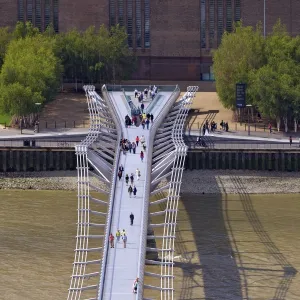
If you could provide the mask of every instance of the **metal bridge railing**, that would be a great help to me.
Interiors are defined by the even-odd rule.
[[[99,211],[90,209],[90,201],[103,205],[107,205],[107,202],[90,196],[90,191],[92,188],[99,192],[108,192],[101,188],[90,184],[90,165],[95,169],[94,176],[108,185],[110,184],[109,178],[111,174],[110,170],[112,169],[109,162],[104,159],[106,158],[113,160],[110,156],[99,153],[97,147],[102,147],[108,141],[114,141],[117,146],[119,136],[115,133],[117,129],[116,125],[112,122],[112,117],[110,104],[105,102],[95,91],[95,87],[89,85],[84,87],[86,94],[91,123],[87,136],[79,145],[75,146],[77,161],[78,185],[78,215],[75,254],[71,279],[68,296],[67,300],[80,300],[83,291],[95,289],[95,295],[99,286],[97,284],[91,285],[84,285],[86,279],[100,276],[100,272],[101,254],[99,254],[99,259],[93,260],[88,260],[88,252],[97,252],[102,253],[103,247],[93,248],[89,248],[89,238],[104,239],[106,242],[105,236],[101,235],[90,235],[90,227],[104,227],[105,224],[90,223],[90,215],[105,216],[110,212],[106,213]],[[99,263],[99,272],[86,273],[90,264],[94,265]],[[112,153],[113,144],[104,146],[108,153]],[[100,165],[104,166],[102,171],[101,169]]]
[[[153,145],[154,140],[157,130],[167,115],[180,93],[180,89],[177,85],[174,89],[166,106],[161,110],[151,128],[149,140],[148,160],[147,167],[147,171],[145,175],[146,186],[145,189],[145,197],[147,197],[144,202],[144,205],[142,215],[142,226],[140,241],[140,253],[138,269],[138,276],[140,284],[136,298],[138,300],[142,300],[144,291],[144,270],[146,258],[147,235],[148,229],[149,202],[151,183],[151,173],[152,169],[151,167],[152,163]]]
[[[193,99],[198,89],[198,86],[192,86],[187,88],[187,92],[185,94],[180,100],[181,104],[172,129],[172,140],[175,146],[175,159],[173,163],[167,198],[167,202],[165,212],[165,220],[164,224],[161,257],[161,286],[160,290],[162,299],[174,300],[174,294],[174,251],[176,228],[178,206],[179,200],[182,177],[187,150],[187,147],[183,140],[183,131],[186,118]]]
[[[122,126],[117,116],[117,112],[113,104],[108,92],[107,87],[103,84],[102,91],[103,96],[106,100],[108,105],[113,113],[112,112],[112,116],[116,125],[118,134],[116,151],[115,158],[113,166],[112,175],[109,204],[108,208],[106,224],[105,225],[105,236],[104,240],[103,251],[101,271],[98,291],[97,298],[99,300],[103,300],[104,285],[106,268],[109,243],[109,237],[112,219],[112,215],[114,203],[115,189],[119,162],[120,156],[120,151],[119,142],[122,136]]]

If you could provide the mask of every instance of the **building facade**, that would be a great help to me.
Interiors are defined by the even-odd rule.
[[[42,31],[52,22],[56,32],[66,31],[75,27],[82,31],[91,25],[98,27],[102,24],[109,26],[119,24],[126,27],[129,47],[139,56],[139,67],[133,79],[150,80],[213,80],[211,69],[212,62],[211,51],[219,45],[223,32],[232,30],[234,22],[242,20],[244,25],[256,25],[260,20],[263,24],[265,11],[266,32],[270,32],[279,17],[291,34],[296,35],[300,32],[300,18],[296,18],[300,12],[300,1],[294,0],[269,1],[265,0],[0,0],[0,26],[14,26],[17,21],[30,21]]]

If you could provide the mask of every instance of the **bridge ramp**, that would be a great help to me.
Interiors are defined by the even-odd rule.
[[[127,243],[127,247],[123,249],[123,243],[121,239],[119,243],[115,242],[115,248],[110,248],[108,255],[104,283],[104,289],[103,300],[132,300],[134,296],[132,291],[133,283],[137,276],[139,265],[140,247],[142,224],[142,219],[145,195],[145,186],[146,184],[145,177],[147,165],[147,149],[142,163],[140,157],[141,146],[140,143],[136,150],[136,154],[130,153],[125,154],[121,153],[120,162],[124,167],[124,171],[122,179],[116,184],[111,230],[114,235],[119,228],[121,232],[124,228],[128,238]],[[151,128],[151,124],[149,130],[133,126],[129,128],[125,128],[125,118],[126,114],[130,115],[128,111],[121,92],[109,92],[110,96],[116,109],[122,125],[123,137],[135,142],[136,135],[140,137],[144,135],[147,147],[149,143],[149,135]],[[125,181],[125,175],[133,173],[135,177],[134,183],[137,189],[137,195],[129,197],[128,188]],[[163,107],[168,100],[172,93],[170,92],[161,92],[160,104],[151,111],[155,117]],[[129,216],[131,212],[134,214],[134,223],[131,227]],[[141,173],[141,177],[137,182],[136,173],[137,167]]]

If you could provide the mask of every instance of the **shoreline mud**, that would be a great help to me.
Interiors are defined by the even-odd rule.
[[[234,170],[195,170],[191,171],[187,170],[183,173],[181,192],[185,194],[239,194],[243,193],[248,194],[267,194],[278,193],[283,194],[300,193],[300,173],[282,172],[265,172]],[[0,189],[46,190],[77,190],[77,171],[54,171],[52,172],[0,173]],[[91,178],[92,183],[96,183],[100,187],[107,189],[104,185],[95,178]]]

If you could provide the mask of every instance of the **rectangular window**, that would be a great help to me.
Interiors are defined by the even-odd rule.
[[[31,21],[29,22],[33,23],[33,7],[32,0],[27,0],[27,21]]]
[[[44,15],[44,29],[48,29],[47,28],[51,22],[50,19],[51,21],[50,4],[50,0],[45,0]]]
[[[210,48],[213,48],[214,43],[215,25],[215,0],[209,0],[209,40]]]
[[[118,0],[118,23],[120,26],[124,26],[124,5],[123,0]]]
[[[141,0],[136,0],[136,46],[137,48],[141,48],[142,40],[142,29],[141,12]]]
[[[127,0],[127,29],[128,41],[128,45],[131,49],[133,46],[132,36],[133,30],[133,5],[132,0]]]
[[[201,48],[206,48],[206,0],[201,0],[201,10],[200,14],[201,30]]]
[[[222,36],[224,31],[224,17],[223,4],[223,0],[218,0],[217,12],[218,16],[217,26],[218,36],[218,43],[222,42],[221,41]]]
[[[116,16],[115,13],[116,15],[115,6],[115,0],[110,0],[109,3],[109,20],[110,26],[114,26],[116,25],[115,20]]]
[[[41,20],[41,0],[36,0],[35,5],[35,26],[41,31],[42,31]]]
[[[58,4],[58,0],[53,0],[53,24],[54,30],[57,34],[58,33],[59,29],[58,22],[59,24],[58,15],[58,9],[59,11]]]
[[[18,0],[18,20],[22,22],[24,21],[24,0]]]
[[[234,17],[235,22],[239,22],[241,18],[241,1],[239,0],[235,0],[235,19]]]
[[[144,4],[145,5],[144,10],[145,17],[144,20],[144,43],[145,48],[150,48],[150,0],[143,0],[145,1]]]
[[[227,32],[231,32],[232,30],[232,5],[231,0],[226,0],[226,30]]]

